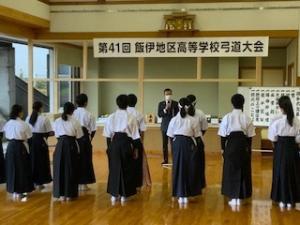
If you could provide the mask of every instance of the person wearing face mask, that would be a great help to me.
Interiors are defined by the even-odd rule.
[[[178,106],[178,102],[172,100],[172,90],[168,88],[164,90],[164,92],[165,100],[159,103],[158,108],[158,116],[162,118],[161,127],[162,136],[163,144],[163,160],[162,165],[167,164],[168,164],[168,140],[167,132],[169,124],[172,118],[177,115],[178,111],[179,111]]]

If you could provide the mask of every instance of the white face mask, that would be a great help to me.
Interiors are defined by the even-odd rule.
[[[172,95],[165,95],[165,99],[166,101],[170,101],[172,97]]]

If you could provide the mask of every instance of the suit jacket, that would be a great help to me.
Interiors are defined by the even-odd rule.
[[[178,107],[178,102],[177,102],[173,100],[171,102],[171,106],[167,111],[165,114],[164,110],[166,106],[166,101],[163,101],[159,103],[158,108],[158,116],[162,118],[161,126],[161,130],[165,132],[167,132],[168,126],[170,122],[171,119],[175,116],[176,116],[179,110]]]

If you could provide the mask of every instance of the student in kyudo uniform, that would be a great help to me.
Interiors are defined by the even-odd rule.
[[[86,109],[88,102],[88,98],[86,94],[81,94],[76,97],[77,110],[76,108],[73,115],[75,119],[76,119],[80,122],[83,132],[84,136],[78,140],[80,148],[79,163],[79,190],[84,191],[90,189],[86,184],[91,184],[96,182],[95,174],[94,172],[93,161],[92,140],[96,132],[96,120],[92,114]]]
[[[6,178],[5,173],[5,161],[4,156],[2,143],[3,135],[4,130],[3,129],[5,124],[5,120],[1,118],[0,119],[0,184],[6,183],[5,182]]]
[[[188,95],[187,98],[195,108],[195,116],[194,116],[198,121],[201,133],[201,137],[197,139],[197,143],[198,151],[194,152],[195,165],[199,166],[199,170],[195,171],[200,178],[198,181],[198,179],[194,182],[202,188],[206,188],[205,169],[205,155],[203,137],[205,133],[208,128],[208,124],[207,119],[205,115],[200,109],[196,109],[195,107],[197,102],[196,97],[195,95]],[[196,160],[198,160],[200,161],[196,161]]]
[[[50,167],[49,150],[47,140],[48,137],[54,135],[50,120],[46,117],[41,114],[43,110],[43,104],[38,101],[33,103],[33,110],[31,115],[27,117],[26,121],[30,126],[32,130],[33,135],[29,142],[30,155],[31,161],[33,181],[36,186],[36,188],[40,190],[44,188],[44,184],[49,184],[52,180],[51,171]]]
[[[151,181],[149,169],[147,161],[147,157],[144,148],[143,144],[143,140],[144,132],[146,131],[146,127],[144,115],[138,111],[137,111],[135,107],[137,102],[137,97],[133,94],[129,94],[128,97],[128,104],[127,111],[133,116],[137,119],[140,135],[141,136],[140,141],[138,144],[138,149],[135,164],[136,162],[136,170],[135,168],[137,183],[137,188],[140,189],[143,185],[150,186],[151,186]]]
[[[173,164],[172,169],[173,197],[177,197],[179,204],[188,204],[188,197],[195,196],[201,194],[202,187],[198,183],[201,178],[196,171],[200,169],[200,165],[195,165],[195,162],[199,162],[200,155],[195,155],[195,151],[199,151],[198,150],[196,139],[201,136],[201,132],[198,120],[195,116],[195,110],[192,104],[188,100],[187,98],[181,98],[178,105],[179,109],[178,113],[175,117],[171,119],[167,132],[167,135],[171,138],[173,138]],[[199,158],[195,160],[193,157],[195,156]]]
[[[19,105],[13,105],[10,113],[9,120],[4,127],[5,137],[9,142],[7,147],[5,159],[6,163],[6,174],[7,192],[12,193],[14,198],[20,198],[22,201],[26,199],[26,195],[34,190],[33,180],[32,179],[31,164],[28,145],[28,139],[32,137],[32,132],[30,126],[22,120],[23,114],[23,108]]]
[[[224,116],[219,128],[218,135],[221,136],[221,145],[223,152],[224,163],[223,166],[222,189],[222,194],[230,199],[229,205],[233,206],[240,205],[242,199],[250,198],[252,194],[251,160],[251,147],[252,137],[255,136],[255,130],[251,118],[249,117],[243,112],[244,98],[241,94],[236,94],[231,97],[231,102],[233,106],[233,111]]]
[[[300,143],[300,121],[294,114],[293,107],[290,98],[287,96],[283,96],[279,98],[278,102],[282,115],[276,117],[271,121],[268,132],[269,139],[273,142],[274,146],[273,173],[271,199],[275,202],[279,203],[280,208],[286,207],[289,209],[296,206],[294,205],[300,202],[300,157],[297,143]]]
[[[83,136],[82,128],[79,122],[72,116],[75,109],[75,106],[70,102],[66,102],[64,106],[63,112],[60,118],[55,121],[54,126],[55,135],[58,139],[55,150],[53,158],[53,195],[55,200],[68,201],[72,200],[78,196],[79,168],[79,147],[77,141],[79,139]]]
[[[120,198],[121,202],[125,202],[127,198],[136,194],[136,186],[134,152],[137,148],[137,143],[140,138],[139,129],[136,118],[127,112],[128,100],[127,95],[119,95],[116,100],[116,102],[119,108],[114,113],[109,116],[104,126],[103,135],[107,138],[108,148],[107,152],[109,161],[109,171],[107,192],[111,195],[111,200],[113,204]]]

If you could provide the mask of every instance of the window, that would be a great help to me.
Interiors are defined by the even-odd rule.
[[[69,101],[74,102],[76,97],[80,92],[80,82],[64,81],[60,81],[59,84],[59,106],[63,108],[64,103]],[[60,64],[58,70],[58,77],[64,79],[76,78],[80,78],[80,68],[78,67],[72,66],[70,65]]]

